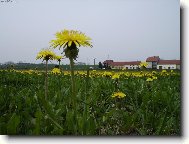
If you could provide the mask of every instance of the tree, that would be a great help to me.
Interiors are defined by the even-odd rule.
[[[103,66],[101,62],[99,62],[99,66],[98,66],[101,70],[103,67]]]

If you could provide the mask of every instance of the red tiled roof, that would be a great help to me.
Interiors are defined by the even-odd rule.
[[[109,64],[113,62],[113,60],[107,60],[102,63],[108,63]]]
[[[113,62],[109,64],[112,66],[118,66],[131,65],[138,65],[142,62],[140,61],[132,61],[130,62]]]
[[[148,57],[146,60],[146,62],[158,62],[160,60],[159,56],[154,56],[152,57]]]
[[[165,65],[168,64],[166,65],[170,64],[173,64],[180,65],[180,60],[159,60],[158,64],[161,65],[161,64]]]

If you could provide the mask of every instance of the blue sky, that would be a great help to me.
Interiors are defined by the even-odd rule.
[[[35,63],[40,63],[40,60],[35,60],[36,55],[42,48],[49,47],[49,41],[55,38],[55,33],[60,30],[67,29],[79,30],[92,38],[93,48],[87,48],[81,47],[80,49],[78,61],[81,62],[92,63],[95,57],[97,62],[106,60],[107,58],[112,59],[115,61],[126,61],[139,60],[144,61],[147,57],[156,55],[163,59],[180,59],[180,0],[39,0],[31,0],[12,0],[12,2],[6,3],[0,3],[0,51],[0,64],[9,61],[17,62],[21,61]],[[62,62],[65,64],[70,62],[67,59]],[[58,54],[62,53],[58,50],[54,51]]]

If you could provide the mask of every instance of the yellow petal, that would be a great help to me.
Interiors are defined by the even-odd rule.
[[[72,42],[73,41],[69,41],[68,44],[69,48],[71,46]]]
[[[79,45],[75,40],[74,42],[76,45],[76,47],[79,47]]]

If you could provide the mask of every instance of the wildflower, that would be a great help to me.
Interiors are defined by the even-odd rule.
[[[56,34],[56,38],[58,39],[54,40],[53,40],[50,42],[55,49],[58,46],[63,46],[65,48],[67,46],[69,47],[73,44],[71,43],[76,43],[74,44],[78,47],[82,46],[86,47],[84,46],[88,46],[92,47],[91,42],[90,43],[91,38],[87,37],[85,34],[78,31],[70,30],[63,30],[65,31],[57,32]]]
[[[114,74],[112,77],[112,79],[119,79],[120,75],[118,74]]]
[[[120,92],[115,92],[112,94],[112,98],[124,98],[126,95],[124,93]]]
[[[57,61],[62,61],[60,60],[64,57],[62,56],[56,55],[55,58]]]
[[[147,78],[147,80],[145,81],[151,82],[154,80],[151,78]]]
[[[70,75],[71,74],[67,71],[63,71],[65,72],[63,73],[66,77],[66,75]]]
[[[90,38],[83,33],[79,32],[80,31],[68,30],[64,30],[60,32],[57,32],[56,35],[56,39],[50,41],[51,47],[55,48],[59,46],[59,50],[62,47],[66,57],[69,58],[70,62],[71,76],[72,94],[72,103],[73,109],[75,116],[74,114],[74,119],[76,119],[77,109],[77,99],[76,88],[76,84],[74,76],[74,61],[78,56],[79,51],[78,47],[82,47],[81,46],[85,47],[89,46],[92,47],[91,40],[91,38]],[[74,130],[76,134],[77,132],[77,121]]]
[[[61,74],[61,72],[59,68],[55,68],[50,72],[53,74]]]
[[[148,65],[149,64],[145,62],[141,62],[140,65],[141,68],[146,68]]]
[[[31,74],[34,73],[34,70],[29,70],[25,71],[25,73]]]
[[[48,49],[44,49],[40,51],[37,55],[36,59],[41,59],[46,60],[46,61],[55,59],[56,56],[54,52]]]
[[[156,71],[152,71],[152,74],[156,74],[157,72]]]
[[[166,70],[162,70],[162,73],[166,73],[167,71]]]
[[[62,58],[63,60],[63,56],[56,55],[55,58],[58,62],[59,64],[59,69],[60,67],[60,63]]]
[[[66,57],[76,59],[79,51],[78,48],[78,47],[82,46],[86,47],[88,46],[92,47],[91,40],[91,38],[85,35],[85,34],[78,31],[72,30],[64,30],[60,32],[57,32],[56,34],[56,38],[55,40],[51,40],[50,43],[53,48],[55,48],[59,46],[59,50],[62,46],[64,49],[64,50]]]
[[[127,72],[123,74],[128,77],[131,76],[131,73]]]
[[[152,77],[153,80],[157,79],[157,77],[153,76]]]
[[[109,77],[113,76],[112,75],[112,72],[107,72],[105,71],[102,76]]]
[[[122,70],[126,70],[126,67],[123,67]]]
[[[55,59],[56,56],[54,52],[49,49],[44,49],[40,51],[37,55],[36,59],[43,59],[43,62],[45,60],[46,61],[46,65],[45,78],[45,99],[47,99],[48,89],[48,72],[47,74],[48,68],[48,60],[52,60]]]

